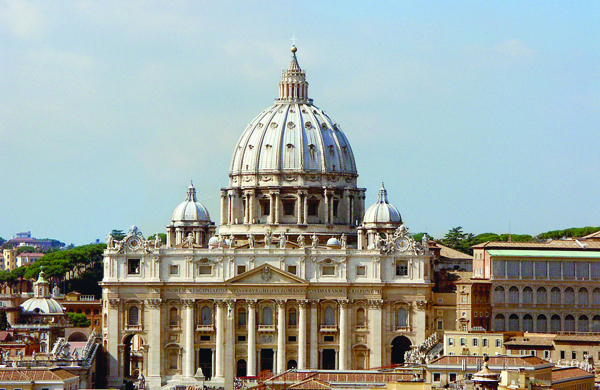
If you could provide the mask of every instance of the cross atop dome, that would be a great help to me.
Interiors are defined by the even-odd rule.
[[[282,79],[279,85],[279,97],[275,102],[299,102],[310,103],[313,101],[308,98],[308,84],[306,80],[305,73],[300,67],[296,56],[297,48],[294,44],[291,48],[292,55],[290,63],[287,70],[283,71],[282,75]],[[294,38],[291,40],[295,40],[295,36]]]

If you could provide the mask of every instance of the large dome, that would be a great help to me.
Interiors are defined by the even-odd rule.
[[[230,169],[230,176],[245,175],[288,173],[310,173],[357,176],[357,171],[352,150],[346,137],[338,124],[320,109],[313,105],[307,94],[308,84],[305,79],[305,75],[298,65],[294,46],[291,63],[284,73],[279,87],[280,95],[275,104],[261,112],[248,126],[236,145]]]

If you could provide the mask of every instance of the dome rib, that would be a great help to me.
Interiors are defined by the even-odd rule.
[[[370,206],[366,211],[363,218],[363,223],[384,224],[401,224],[402,221],[400,213],[397,208],[388,202],[387,195],[387,191],[382,182],[382,186],[379,191],[377,202]]]

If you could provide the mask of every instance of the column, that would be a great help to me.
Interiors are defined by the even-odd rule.
[[[306,306],[307,302],[304,300],[298,300],[299,308],[299,322],[298,345],[298,369],[306,369],[306,330]]]
[[[306,193],[304,194],[303,203],[303,224],[307,224],[308,222],[308,193]]]
[[[324,213],[325,224],[328,225],[329,223],[330,208],[329,199],[329,195],[327,190],[325,190],[324,193],[325,208]]]
[[[300,193],[297,196],[297,205],[296,203],[297,209],[297,223],[298,225],[302,224],[302,197]]]
[[[276,198],[274,193],[270,193],[269,195],[270,199],[270,205],[269,203],[270,209],[269,220],[269,224],[273,224],[275,220],[275,200]]]
[[[108,378],[108,385],[112,387],[119,387],[122,383],[122,375],[121,366],[123,362],[120,361],[119,351],[120,337],[120,330],[122,327],[119,322],[120,300],[111,298],[107,300],[109,304],[108,309],[108,322],[107,326],[108,332],[108,352],[109,358],[108,371],[109,369]]]
[[[245,193],[243,198],[244,206],[244,224],[248,224],[250,222],[248,221],[249,215],[249,197],[247,193]]]
[[[340,370],[344,370],[348,369],[348,312],[349,300],[339,300],[340,314],[340,332],[339,355],[339,364],[338,366]]]
[[[254,197],[254,192],[251,192],[248,196],[248,212],[249,214],[248,219],[248,223],[251,224],[253,223],[254,215],[254,208],[255,202]]]
[[[223,318],[224,314],[224,301],[215,301],[216,309],[216,319],[215,323],[216,329],[216,340],[215,347],[216,351],[215,364],[215,378],[223,378],[224,376],[224,320]]]
[[[221,219],[221,223],[225,224],[228,220],[229,218],[227,214],[227,195],[226,191],[221,191],[221,216],[220,214]]]
[[[248,336],[248,345],[247,376],[256,376],[256,326],[255,322],[256,316],[255,312],[256,308],[256,301],[252,300],[248,300],[247,326]]]
[[[286,368],[286,360],[285,331],[286,325],[285,300],[278,300],[277,303],[278,310],[277,327],[277,368],[276,366],[277,373],[283,373]]]
[[[184,327],[185,341],[183,353],[183,374],[184,378],[192,378],[194,374],[193,366],[194,367],[194,299],[182,299],[182,305],[184,309],[184,313],[185,323]],[[153,323],[155,327],[159,323]],[[159,347],[162,344],[158,344]]]
[[[161,364],[161,350],[162,346],[161,339],[161,313],[160,308],[162,303],[162,299],[146,299],[146,304],[149,309],[149,324],[159,324],[159,326],[152,326],[148,327],[148,343],[149,349],[148,354],[147,377],[148,382],[151,387],[160,387],[161,383],[161,374],[160,370]]]
[[[318,369],[318,323],[317,325],[318,317],[318,300],[311,300],[311,330],[310,335],[311,339],[310,350],[310,369]]]
[[[275,224],[279,224],[279,212],[280,206],[279,208],[280,200],[280,195],[279,193],[275,193],[274,197],[275,199],[275,208],[274,206],[275,211],[274,222]]]
[[[370,364],[371,369],[382,366],[382,312],[383,300],[370,300],[370,327],[369,331],[370,339],[369,347],[371,351]]]

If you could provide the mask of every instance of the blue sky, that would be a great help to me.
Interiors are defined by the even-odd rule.
[[[548,230],[600,224],[600,152],[600,2],[505,1],[501,2],[431,1],[406,2],[168,1],[76,1],[70,2],[0,1],[0,165],[3,177],[0,195],[0,236],[7,238],[19,231],[30,230],[35,237],[53,237],[69,243],[81,244],[104,238],[111,229],[126,229],[134,223],[147,235],[164,231],[177,204],[182,201],[191,178],[215,222],[219,223],[219,188],[228,185],[227,172],[234,147],[245,126],[276,98],[280,74],[289,62],[290,37],[296,33],[299,63],[307,71],[310,98],[342,126],[354,150],[362,186],[367,188],[367,204],[374,203],[381,180],[385,181],[390,201],[400,209],[406,225],[414,232],[426,230],[437,238],[458,224],[471,232],[537,233]]]

